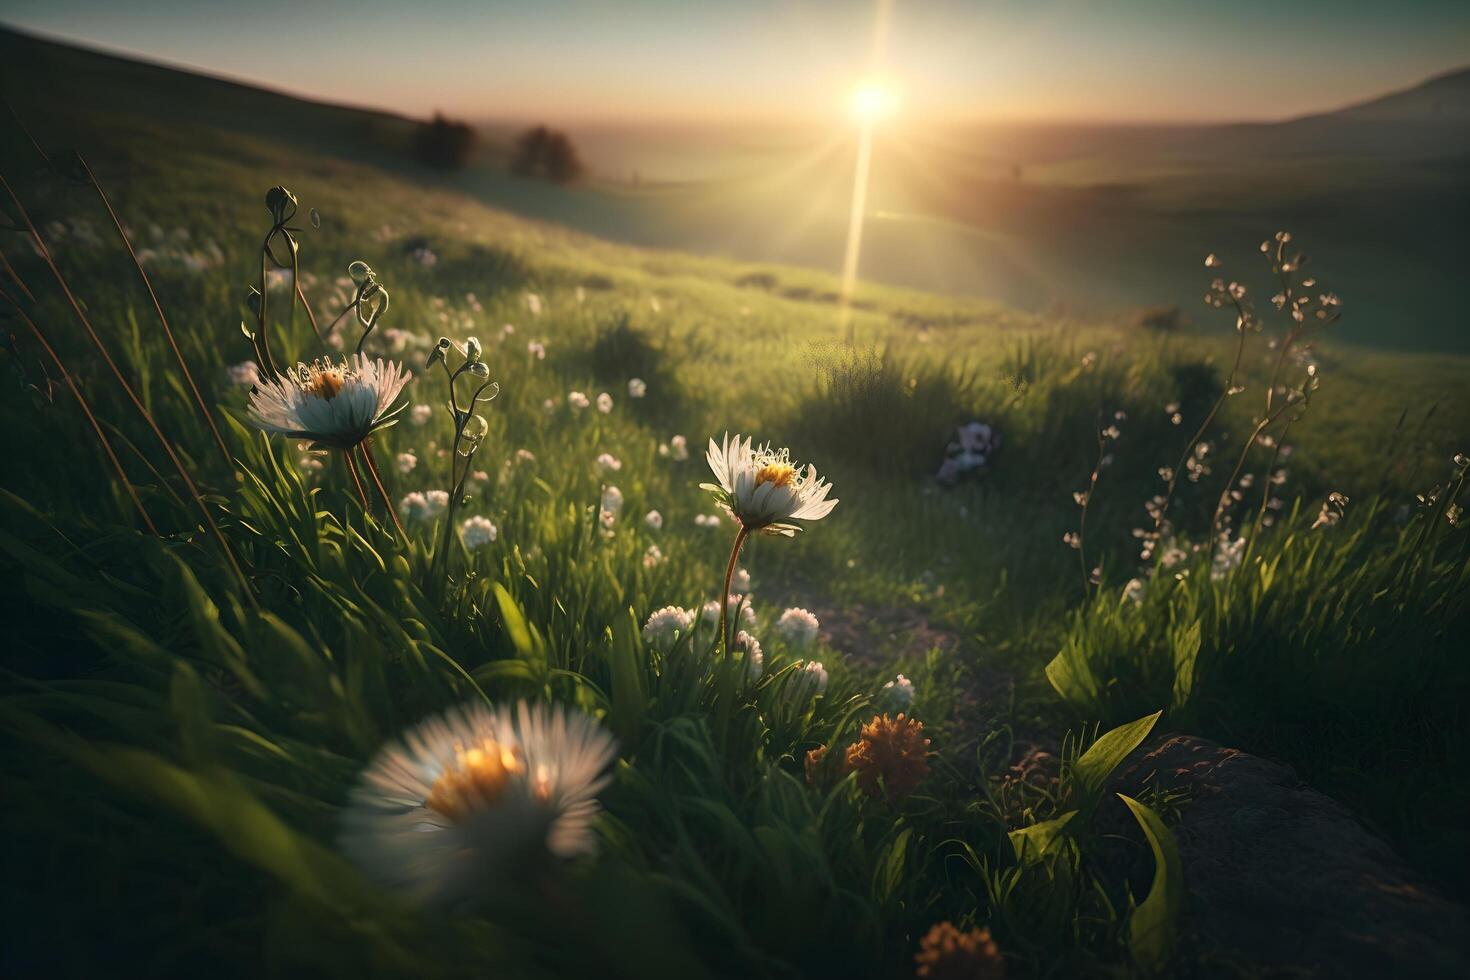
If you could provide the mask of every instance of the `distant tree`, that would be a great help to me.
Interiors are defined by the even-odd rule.
[[[419,124],[415,133],[415,152],[421,163],[439,170],[459,170],[466,166],[477,141],[474,129],[467,124],[446,118],[437,112],[431,121]]]
[[[584,167],[572,142],[564,133],[539,124],[526,131],[517,139],[510,165],[512,172],[522,176],[538,177],[565,184],[579,179],[584,174]]]

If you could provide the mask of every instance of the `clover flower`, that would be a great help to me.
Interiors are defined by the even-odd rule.
[[[733,645],[734,650],[741,654],[745,665],[746,678],[751,682],[759,680],[763,672],[763,651],[757,639],[748,632],[742,630],[737,633]]]
[[[806,609],[793,607],[785,610],[777,621],[776,629],[790,646],[801,647],[809,646],[816,638],[819,630],[819,623],[816,617]]]
[[[669,444],[671,457],[676,461],[686,461],[689,457],[687,445],[687,439],[682,435],[677,434],[671,437]]]
[[[628,382],[628,393],[630,398],[637,399],[645,398],[647,391],[647,385],[641,378],[631,378]]]
[[[662,529],[664,520],[659,511],[655,510],[650,510],[645,516],[644,520],[646,525],[652,530],[657,531]]]
[[[248,386],[257,384],[261,380],[258,365],[252,361],[246,361],[241,363],[228,366],[226,370],[230,383],[235,385]]]
[[[413,522],[431,522],[447,509],[449,497],[447,491],[437,490],[424,492],[415,491],[405,495],[399,503],[399,512],[406,518]]]
[[[900,709],[906,710],[912,705],[915,695],[915,691],[912,681],[900,673],[891,681],[884,684],[879,694],[885,699]]]
[[[895,717],[880,714],[862,728],[859,740],[847,748],[846,761],[848,768],[857,773],[858,787],[872,798],[886,798],[891,803],[908,796],[929,773],[927,759],[929,740],[923,736],[923,724],[900,713]]]
[[[622,463],[620,460],[608,453],[601,453],[596,460],[596,464],[600,472],[604,474],[609,474],[620,471],[622,467]]]
[[[689,610],[671,605],[658,610],[649,617],[642,630],[642,636],[645,642],[654,649],[666,652],[674,646],[680,636],[687,634],[694,621],[694,614]]]
[[[416,466],[418,461],[416,456],[410,452],[403,452],[396,456],[395,461],[398,471],[402,474],[409,474]]]
[[[803,692],[809,692],[811,696],[819,695],[825,692],[828,685],[828,673],[822,663],[815,661],[808,661],[798,672],[798,682]]]
[[[567,398],[567,403],[570,408],[575,414],[587,408],[590,403],[586,395],[579,391],[569,391]]]
[[[606,415],[612,411],[613,407],[613,398],[606,392],[602,392],[597,397],[596,403],[599,413]]]
[[[338,362],[321,358],[310,365],[300,364],[284,373],[257,383],[250,394],[250,414],[252,423],[263,430],[313,442],[325,447],[343,450],[352,449],[377,430],[394,424],[396,412],[389,410],[412,375],[398,364],[357,354]]]
[[[915,956],[916,976],[924,980],[1006,980],[1006,962],[992,938],[988,927],[961,931],[948,920],[937,924],[921,939],[919,951]]]
[[[433,409],[429,404],[414,404],[409,411],[409,420],[416,426],[421,426],[427,423],[431,417]]]
[[[649,545],[642,558],[642,564],[645,569],[651,569],[655,567],[664,560],[664,556],[657,545]]]
[[[469,518],[461,524],[461,537],[467,549],[474,550],[494,542],[498,536],[498,529],[490,520],[482,516],[477,515]]]
[[[755,448],[751,439],[726,434],[722,445],[710,440],[706,458],[718,483],[700,485],[704,489],[711,491],[722,506],[740,523],[744,531],[793,536],[800,528],[791,521],[814,521],[825,517],[837,504],[837,499],[827,500],[830,484],[818,478],[815,467],[809,464],[803,469],[791,462],[788,450],[772,450],[769,445]]]

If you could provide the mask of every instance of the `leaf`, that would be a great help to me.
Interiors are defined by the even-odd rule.
[[[1090,814],[1100,800],[1107,781],[1122,761],[1142,743],[1162,715],[1160,711],[1113,729],[1102,736],[1076,761],[1072,768],[1073,785],[1072,802],[1083,813]]]
[[[1201,620],[1195,619],[1189,628],[1177,633],[1173,640],[1174,678],[1171,705],[1171,710],[1180,711],[1187,705],[1194,690],[1196,664],[1201,645]]]
[[[1025,864],[1034,862],[1045,856],[1064,836],[1064,831],[1073,818],[1077,816],[1077,811],[1073,810],[1051,820],[1041,822],[1009,832],[1008,837],[1018,863]]]
[[[609,656],[609,665],[611,676],[611,704],[610,719],[613,729],[628,746],[637,741],[643,725],[647,702],[640,663],[639,628],[635,612],[630,608],[613,624]]]
[[[505,630],[518,654],[527,659],[535,659],[537,655],[537,647],[533,640],[532,632],[519,605],[502,584],[497,582],[492,586]]]
[[[913,834],[913,827],[904,829],[888,847],[885,854],[878,861],[874,876],[874,895],[881,902],[887,903],[892,900],[904,879],[908,846]]]
[[[1176,940],[1184,893],[1183,869],[1173,834],[1154,810],[1120,793],[1119,798],[1129,807],[1141,827],[1153,853],[1155,864],[1154,876],[1147,898],[1133,910],[1128,923],[1129,947],[1136,964],[1150,974],[1159,974],[1167,967]]]

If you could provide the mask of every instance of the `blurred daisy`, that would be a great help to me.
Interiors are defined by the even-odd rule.
[[[813,614],[802,608],[793,607],[785,610],[777,622],[776,629],[789,645],[803,647],[815,642],[819,629],[819,621]]]
[[[647,384],[641,379],[637,378],[633,378],[628,381],[628,393],[630,398],[640,399],[646,396],[647,390]]]
[[[645,524],[651,529],[657,531],[662,529],[664,521],[662,516],[658,510],[651,510],[645,516]]]
[[[260,429],[342,450],[354,448],[376,430],[394,424],[396,412],[388,411],[412,375],[399,364],[358,354],[337,363],[322,358],[310,365],[300,364],[285,373],[257,383],[250,393],[250,420]]]
[[[649,617],[642,630],[642,636],[646,644],[655,649],[666,652],[674,646],[680,636],[687,634],[693,622],[694,617],[692,612],[676,606],[667,606],[655,612]]]
[[[602,414],[609,414],[613,407],[613,398],[606,392],[602,392],[597,397],[597,409]]]
[[[569,709],[521,703],[514,710],[473,704],[428,719],[382,750],[361,776],[350,797],[341,839],[343,850],[371,878],[432,905],[461,901],[489,891],[519,888],[531,866],[551,858],[569,858],[595,851],[594,821],[599,809],[596,796],[610,781],[605,771],[616,755],[613,739],[590,717]]]
[[[498,530],[492,522],[483,516],[476,515],[469,518],[461,524],[461,537],[466,547],[472,551],[495,541],[498,536]]]
[[[260,378],[258,365],[252,361],[248,361],[228,366],[227,372],[230,383],[243,386],[255,385]]]
[[[710,439],[707,458],[718,484],[703,484],[740,523],[745,533],[757,532],[793,536],[801,527],[789,522],[798,520],[815,521],[825,517],[837,504],[837,499],[827,500],[831,485],[817,477],[815,467],[809,464],[803,469],[791,462],[787,450],[774,451],[767,445],[756,449],[751,439],[727,434],[722,445]]]

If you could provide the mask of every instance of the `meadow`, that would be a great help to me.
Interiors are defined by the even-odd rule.
[[[1462,513],[1470,447],[1470,360],[1447,353],[1391,353],[1333,341],[1358,281],[1295,258],[1305,243],[1260,227],[1247,249],[1202,242],[1178,261],[1199,276],[1198,330],[1020,312],[995,303],[862,283],[844,324],[832,276],[796,268],[636,248],[508,214],[385,153],[398,121],[174,78],[168,108],[117,112],[132,72],[101,61],[52,88],[4,85],[17,117],[4,129],[0,310],[6,329],[0,569],[7,637],[0,719],[5,741],[5,969],[13,975],[326,975],[979,976],[1255,975],[1213,951],[1194,919],[1173,830],[1190,804],[1157,785],[1120,800],[1111,777],[1150,736],[1187,732],[1283,762],[1350,810],[1452,899],[1468,891],[1463,637],[1470,624],[1470,540]],[[401,413],[342,442],[262,431],[259,395],[278,368],[323,360],[279,390],[340,393],[396,363],[413,376],[391,401]],[[735,432],[790,450],[813,477],[775,456],[749,461],[754,485],[830,488],[837,505],[791,537],[740,533],[769,523],[747,495],[708,488]],[[982,470],[949,487],[934,480],[958,427],[975,420],[1002,435]],[[395,793],[417,778],[414,831],[382,816],[403,802],[369,777],[397,759]],[[9,71],[43,72],[47,59],[7,35]],[[1016,779],[1014,767],[1047,752],[1048,779]]]

